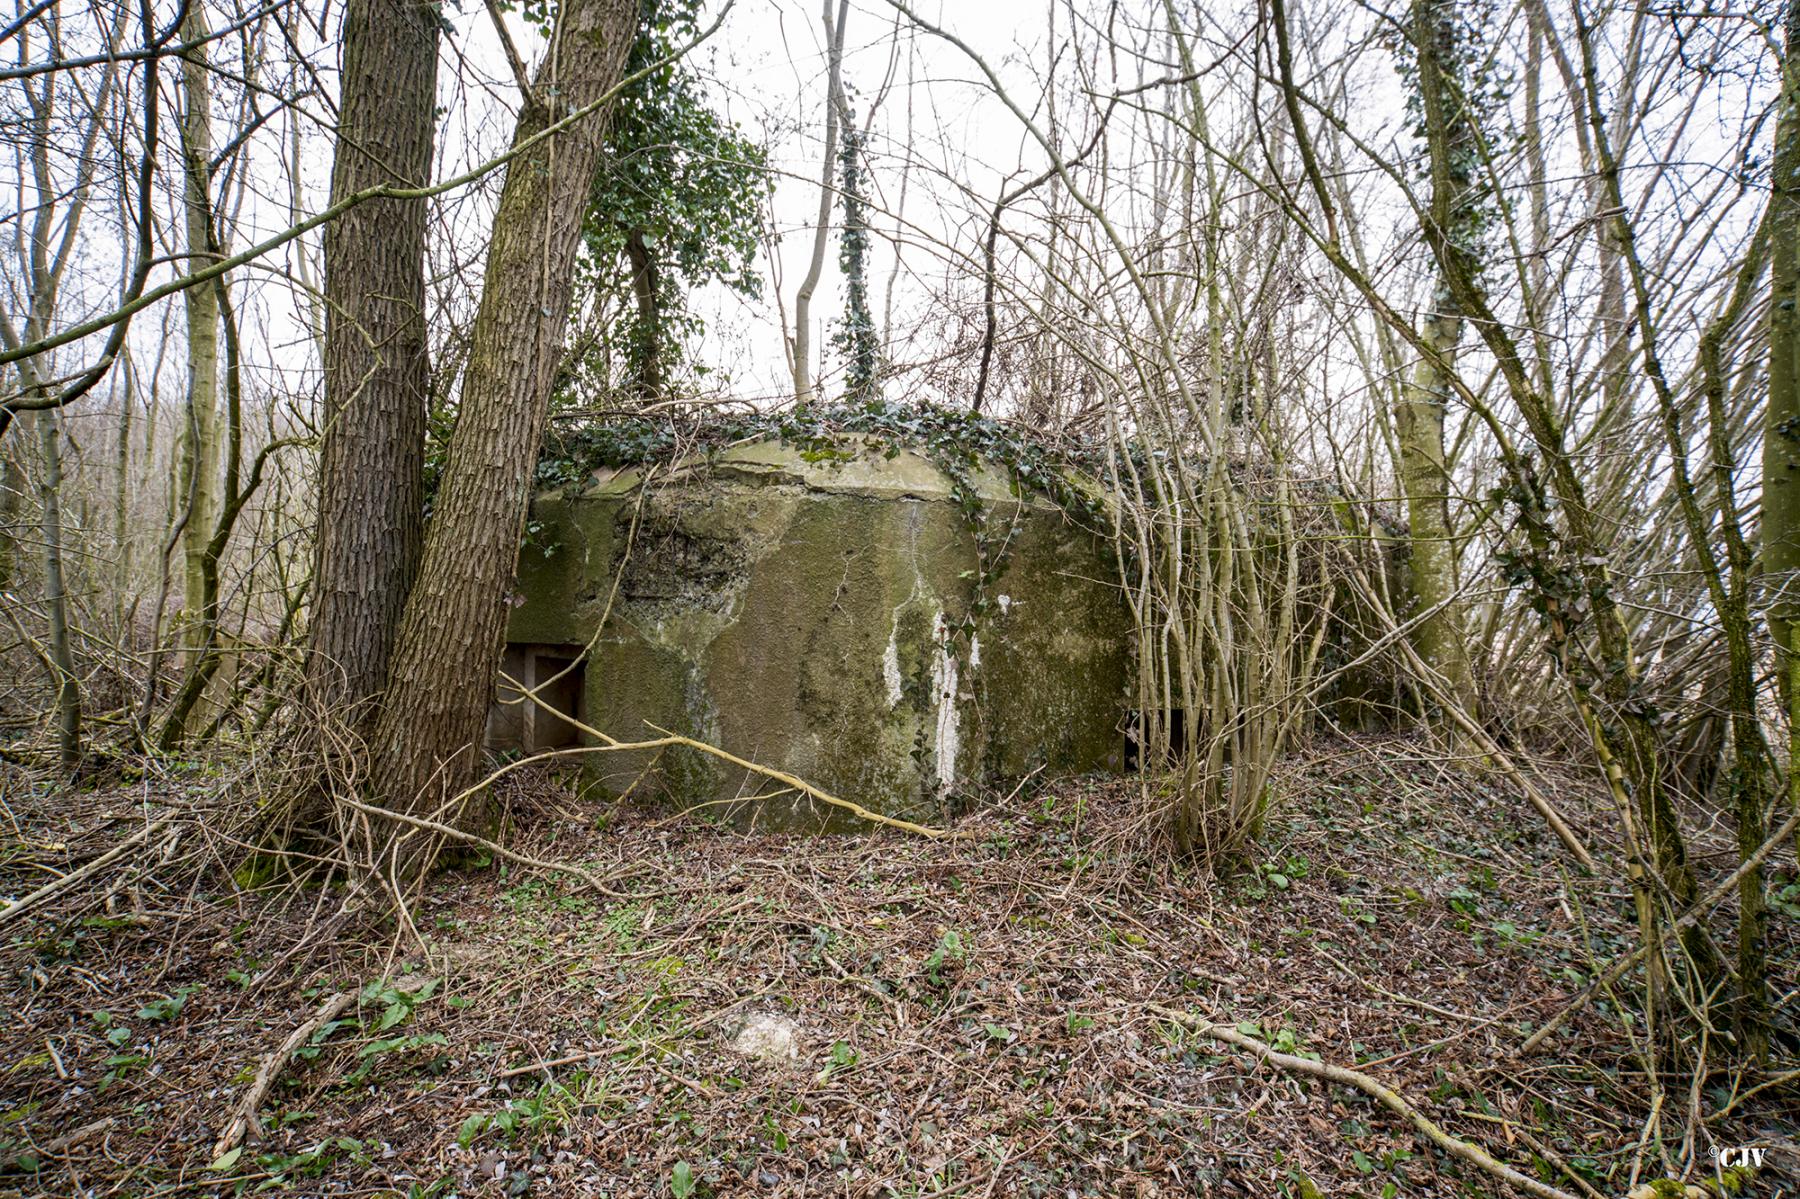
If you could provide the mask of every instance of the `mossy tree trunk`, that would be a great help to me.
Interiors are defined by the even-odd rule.
[[[18,546],[16,534],[21,513],[24,490],[27,485],[24,474],[15,457],[17,442],[4,440],[0,445],[0,593],[13,587]]]
[[[49,633],[47,649],[56,683],[55,704],[59,761],[65,768],[73,769],[81,762],[82,703],[71,638],[63,557],[63,530],[61,510],[62,464],[60,411],[51,409],[35,414],[43,460],[40,488],[44,558],[44,603],[48,615]]]
[[[308,672],[313,701],[358,725],[383,687],[401,612],[416,569],[422,537],[422,470],[429,390],[424,277],[426,199],[377,199],[351,209],[329,225],[325,235],[325,416],[321,446],[317,544]],[[350,0],[345,17],[340,120],[332,183],[333,199],[376,185],[415,187],[428,183],[432,163],[440,18],[437,5],[423,0]]]
[[[1778,688],[1787,699],[1790,731],[1789,798],[1800,807],[1800,611],[1800,421],[1800,187],[1800,0],[1790,0],[1783,6],[1785,42],[1765,234],[1771,274],[1769,313],[1769,392],[1763,431],[1761,569],[1769,584],[1768,623],[1775,649]],[[1766,835],[1774,772],[1763,744],[1756,706],[1755,661],[1749,656],[1748,549],[1740,533],[1729,549],[1737,602],[1721,615],[1731,640],[1734,765],[1729,777],[1737,817],[1740,860],[1751,860]],[[1761,870],[1750,869],[1739,882],[1738,950],[1741,1005],[1738,1023],[1751,1049],[1761,1058],[1768,1050],[1764,879]],[[1717,483],[1729,504],[1732,462],[1717,446],[1725,438],[1724,371],[1718,359],[1727,321],[1745,306],[1746,284],[1755,277],[1747,265],[1731,305],[1702,341],[1708,411],[1714,430]]]
[[[1727,653],[1727,709],[1732,737],[1727,799],[1736,819],[1740,858],[1747,866],[1740,879],[1734,1019],[1744,1049],[1760,1060],[1768,1050],[1768,1015],[1762,872],[1754,864],[1764,839],[1774,774],[1757,711],[1757,660],[1752,646],[1749,596],[1752,556],[1735,495],[1736,462],[1725,398],[1729,368],[1725,348],[1741,327],[1767,256],[1773,208],[1758,226],[1738,266],[1730,295],[1703,332],[1697,348],[1700,402],[1709,430],[1709,457],[1715,492],[1713,510],[1705,509],[1689,467],[1692,422],[1686,397],[1678,393],[1663,365],[1664,341],[1654,310],[1648,278],[1620,181],[1622,165],[1600,109],[1592,37],[1577,15],[1587,102],[1582,116],[1589,128],[1602,209],[1609,216],[1600,242],[1633,300],[1631,327],[1639,339],[1638,363],[1659,411],[1671,483],[1691,551],[1723,632]],[[1714,981],[1709,958],[1690,947],[1707,985]],[[1614,344],[1625,344],[1629,332],[1621,331]],[[1659,866],[1668,850],[1658,843]],[[1693,896],[1676,893],[1685,907]]]
[[[1785,668],[1778,672],[1785,689],[1796,647],[1795,632],[1800,623],[1800,309],[1800,135],[1800,0],[1785,2],[1786,49],[1774,142],[1769,220],[1771,265],[1769,316],[1769,394],[1763,434],[1761,552],[1761,570],[1769,587],[1769,628]]]
[[[601,101],[619,80],[639,15],[636,0],[565,0],[549,51],[521,111],[513,144],[532,143],[508,165],[493,231],[460,399],[460,409],[416,582],[407,601],[373,746],[372,778],[377,791],[390,803],[436,809],[439,789],[455,789],[473,772],[497,670],[513,574],[550,392],[561,354],[584,212],[605,140],[607,109],[587,115],[549,139],[537,136],[556,121]]]
[[[1474,679],[1465,636],[1464,608],[1459,598],[1455,544],[1449,508],[1450,471],[1445,442],[1448,386],[1444,378],[1447,363],[1454,363],[1463,321],[1447,288],[1436,287],[1432,309],[1420,333],[1438,356],[1438,362],[1422,356],[1404,387],[1395,413],[1400,462],[1400,480],[1408,517],[1408,554],[1413,614],[1420,617],[1411,635],[1420,658],[1444,679],[1444,691],[1472,715],[1477,709]],[[1435,722],[1446,732],[1457,728],[1450,721]]]
[[[225,430],[223,487],[217,521],[209,531],[201,560],[201,598],[195,656],[173,700],[158,738],[161,750],[172,750],[188,736],[189,722],[223,660],[221,641],[221,567],[237,522],[260,485],[265,468],[273,455],[293,442],[281,438],[265,444],[256,455],[246,478],[241,468],[244,429],[242,366],[236,314],[223,278],[209,284],[216,290],[225,345]]]
[[[196,286],[183,292],[186,319],[188,379],[186,409],[177,456],[178,503],[182,506],[183,606],[180,624],[183,649],[196,652],[204,635],[202,626],[205,603],[205,557],[218,506],[219,451],[217,421],[219,382],[219,294],[213,286]],[[183,212],[188,271],[209,265],[217,249],[211,191],[212,172],[211,95],[204,4],[190,3],[185,9],[180,37],[195,46],[183,56],[183,103],[180,126],[183,171]]]
[[[1420,357],[1404,387],[1395,414],[1402,490],[1408,515],[1411,597],[1418,620],[1411,638],[1421,659],[1444,679],[1443,691],[1472,715],[1476,709],[1476,694],[1465,634],[1464,608],[1458,597],[1457,563],[1449,505],[1451,465],[1447,457],[1445,433],[1449,381],[1463,333],[1463,315],[1442,265],[1435,272],[1430,310],[1419,333],[1428,352]],[[1448,80],[1438,110],[1445,149],[1442,168],[1431,171],[1429,217],[1452,252],[1473,263],[1477,217],[1471,176],[1478,152],[1463,80]],[[1412,31],[1421,71],[1429,61],[1441,71],[1455,70],[1453,7],[1444,0],[1419,0],[1412,9]],[[1455,737],[1456,724],[1440,718],[1438,726]]]
[[[1658,714],[1641,695],[1638,659],[1611,576],[1607,541],[1570,447],[1554,397],[1535,384],[1520,346],[1493,308],[1476,264],[1434,219],[1422,229],[1461,311],[1478,330],[1527,429],[1543,468],[1543,480],[1498,427],[1530,547],[1521,564],[1530,576],[1557,656],[1610,784],[1620,802],[1634,848],[1633,885],[1644,922],[1666,897],[1677,911],[1690,905],[1699,893],[1675,805],[1665,778]],[[1418,40],[1420,90],[1434,191],[1454,176],[1456,148],[1448,119],[1454,84],[1443,72],[1434,39]],[[1723,966],[1697,923],[1683,931],[1683,948],[1706,983],[1718,980]],[[1577,20],[1589,107],[1597,90],[1587,27]],[[1591,667],[1576,651],[1574,640],[1579,623],[1590,627],[1598,654]],[[1597,120],[1589,131],[1604,132]]]
[[[131,638],[128,626],[128,597],[131,587],[133,548],[130,520],[131,472],[131,446],[135,397],[135,367],[128,347],[121,355],[122,385],[118,388],[119,408],[115,447],[115,477],[113,542],[116,558],[114,580],[116,595],[114,615],[121,644],[130,646]],[[3,577],[0,577],[0,588],[4,587]]]

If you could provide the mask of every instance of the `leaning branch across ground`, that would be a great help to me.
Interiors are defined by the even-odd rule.
[[[1479,1146],[1452,1136],[1420,1113],[1400,1095],[1365,1073],[1281,1052],[1231,1026],[1215,1023],[1159,1005],[1147,1005],[1147,1010],[1182,1027],[1222,1041],[1292,1073],[1302,1074],[1359,1090],[1409,1122],[1416,1131],[1445,1152],[1480,1169],[1524,1193],[1544,1199],[1578,1199],[1572,1194],[1527,1176],[1495,1158]]]
[[[1664,940],[1696,924],[1703,915],[1725,899],[1744,876],[1761,865],[1776,847],[1786,842],[1800,826],[1800,811],[1796,811],[1787,821],[1769,836],[1755,854],[1745,860],[1729,875],[1698,901],[1663,933]],[[1516,1051],[1517,1056],[1526,1056],[1535,1051],[1556,1030],[1581,1011],[1607,988],[1648,956],[1649,945],[1640,945],[1634,950],[1615,959],[1571,1002],[1534,1032]]]
[[[537,693],[546,683],[533,688],[509,680],[509,685],[519,690],[522,700],[529,700],[571,727],[595,739],[599,744],[545,751],[504,765],[444,804],[444,810],[454,811],[505,774],[520,767],[557,758],[606,753],[647,751],[679,746],[703,753],[784,785],[826,805],[847,811],[861,820],[935,840],[956,839],[964,834],[881,814],[852,801],[832,795],[790,773],[750,761],[714,745],[652,725],[648,726],[662,737],[625,743],[551,706]]]
[[[857,803],[828,794],[797,776],[744,759],[718,747],[650,725],[664,735],[662,739],[641,743],[635,748],[652,748],[664,745],[683,746],[709,755],[788,786],[824,804],[847,811],[865,821],[901,830],[932,839],[953,839],[961,835],[955,831],[939,829],[875,812]]]

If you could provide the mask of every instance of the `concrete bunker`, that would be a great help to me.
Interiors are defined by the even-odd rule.
[[[1005,471],[978,464],[958,483],[923,456],[850,440],[842,451],[802,450],[767,437],[657,469],[602,469],[533,501],[534,536],[521,552],[518,605],[510,618],[505,676],[528,688],[561,672],[552,712],[534,712],[504,680],[489,726],[490,747],[535,750],[585,739],[557,711],[622,741],[647,740],[662,728],[707,742],[885,814],[941,820],[965,793],[1028,775],[1122,768],[1131,621],[1105,537],[1040,494],[1015,488]],[[589,755],[587,769],[607,791],[659,792],[683,807],[712,802],[750,828],[844,827],[845,816],[751,772],[683,747]],[[985,519],[981,551],[967,511],[972,492]]]

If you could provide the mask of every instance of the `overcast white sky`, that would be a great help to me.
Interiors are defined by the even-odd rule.
[[[860,118],[887,82],[870,145],[877,236],[871,277],[877,318],[892,314],[894,361],[901,366],[941,351],[947,331],[941,296],[950,292],[972,305],[980,283],[970,260],[979,252],[986,212],[1004,177],[1037,172],[1047,160],[960,50],[911,26],[884,0],[859,0],[850,7],[845,76]],[[718,288],[692,300],[710,329],[695,356],[716,371],[712,387],[748,399],[773,399],[790,393],[776,302],[788,311],[811,252],[826,98],[824,34],[819,7],[810,0],[737,0],[720,31],[693,56],[722,110],[767,145],[774,173],[773,220],[778,236],[773,261],[760,262],[766,294],[754,303]],[[516,89],[483,4],[462,0],[442,49],[438,178],[447,178],[501,151],[511,134]],[[1058,0],[916,1],[919,14],[967,40],[1041,123],[1044,79],[1052,57],[1070,95],[1069,12]],[[267,392],[305,392],[318,360],[301,310],[318,275],[316,234],[307,263],[291,248],[233,276],[254,370],[267,372]],[[278,121],[259,134],[233,244],[241,247],[288,225],[291,214],[283,130]],[[450,291],[467,306],[478,282],[467,262],[486,241],[498,174],[444,202],[433,262],[445,275],[458,259],[464,272]],[[1390,58],[1371,48],[1355,115],[1360,134],[1380,144],[1408,139]],[[99,311],[116,295],[121,254],[116,211],[93,214],[89,248],[70,291]],[[325,203],[332,147],[329,113],[315,97],[296,121],[302,137],[299,207],[315,211]],[[834,236],[814,306],[814,340],[827,381],[838,368],[829,349],[829,324],[843,309]],[[144,363],[177,339],[167,361],[179,364],[179,304],[140,317],[132,339]],[[1368,19],[1363,9],[1313,5],[1299,31],[1308,40],[1344,40],[1343,22]],[[1412,221],[1383,222],[1376,208],[1366,235],[1373,259],[1384,259]],[[1116,129],[1122,150],[1169,134],[1167,124]],[[332,89],[338,46],[303,46]],[[1225,92],[1244,83],[1242,66],[1230,64],[1205,82]],[[1143,191],[1126,197],[1114,218],[1129,223],[1150,202]],[[166,125],[175,111],[176,72],[162,71]],[[898,259],[890,239],[898,208],[909,226]],[[920,383],[903,373],[889,394],[917,394]],[[1080,143],[1086,130],[1072,127],[1060,140],[1066,151]],[[1115,82],[1100,63],[1093,88],[1109,92]],[[1736,137],[1729,114],[1721,114],[1715,138]],[[1123,54],[1124,70],[1163,70]],[[168,194],[159,206],[164,221],[177,207]],[[174,189],[172,162],[165,165],[164,187]],[[448,308],[439,317],[446,327],[460,315]],[[1364,188],[1376,176],[1364,171],[1353,185]],[[516,29],[517,39],[530,52],[528,31]],[[1123,10],[1157,10],[1146,0]],[[335,12],[322,25],[334,37]]]
[[[876,204],[892,212],[901,205],[902,157],[910,152],[919,162],[906,177],[903,215],[912,246],[900,250],[898,275],[892,238],[878,235],[871,276],[878,320],[886,309],[889,280],[894,278],[895,359],[910,357],[902,338],[913,328],[929,295],[927,280],[941,279],[946,265],[927,243],[938,240],[975,254],[985,231],[970,219],[975,206],[940,169],[990,199],[1006,172],[1041,170],[1046,162],[1017,121],[992,95],[965,54],[941,40],[917,31],[888,4],[852,3],[847,29],[844,76],[860,121],[888,84],[872,127],[870,153]],[[791,393],[775,302],[778,296],[791,317],[793,294],[809,263],[819,194],[826,88],[825,36],[820,5],[789,0],[738,0],[718,33],[694,55],[694,63],[711,82],[717,108],[767,145],[775,178],[772,215],[777,232],[776,261],[759,263],[766,287],[763,299],[748,302],[721,288],[693,298],[710,331],[698,357],[719,372],[714,384],[744,398],[779,398]],[[967,40],[1010,84],[1034,95],[1051,41],[1046,0],[999,0],[976,4],[922,0],[915,12]],[[491,89],[460,87],[465,114],[450,116],[440,136],[448,149],[475,157],[492,151],[506,134],[489,115],[468,116],[510,96],[495,38],[479,9],[458,18],[456,41],[469,62],[495,81]],[[843,303],[835,234],[827,250],[824,276],[813,303],[814,345],[823,349],[827,377],[838,371],[828,346],[830,322],[841,313]],[[876,216],[877,234],[894,231],[892,215]]]

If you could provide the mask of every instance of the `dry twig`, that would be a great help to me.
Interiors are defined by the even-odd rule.
[[[294,1029],[275,1051],[265,1059],[214,1147],[213,1156],[215,1161],[241,1144],[247,1135],[260,1135],[257,1112],[289,1058],[320,1029],[347,1009],[355,1001],[355,991],[336,993],[323,1002],[311,1018]]]
[[[1663,932],[1663,939],[1678,935],[1734,891],[1739,880],[1748,872],[1758,867],[1777,846],[1785,842],[1800,826],[1800,811],[1797,811],[1766,839],[1761,847]],[[1517,1056],[1524,1056],[1533,1052],[1557,1029],[1580,1012],[1600,994],[1646,957],[1650,947],[1641,944],[1636,950],[1615,959],[1573,1001],[1547,1021],[1517,1048]]]
[[[339,796],[338,802],[366,815],[393,821],[478,846],[497,856],[528,866],[548,871],[565,873],[578,878],[589,886],[610,898],[625,900],[643,899],[650,896],[628,894],[609,887],[601,879],[580,866],[537,859],[507,848],[493,841],[440,822],[362,803],[346,796]]]
[[[151,841],[172,823],[173,817],[165,816],[141,828],[106,852],[68,873],[63,875],[0,909],[0,928],[57,895],[73,888]]]
[[[1576,1199],[1572,1194],[1538,1181],[1499,1161],[1479,1146],[1450,1135],[1419,1112],[1401,1096],[1365,1073],[1276,1051],[1267,1044],[1228,1025],[1215,1024],[1159,1005],[1148,1005],[1150,1011],[1181,1026],[1232,1045],[1289,1072],[1303,1074],[1359,1090],[1409,1122],[1416,1131],[1445,1152],[1480,1169],[1521,1192],[1544,1199]]]

